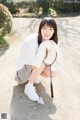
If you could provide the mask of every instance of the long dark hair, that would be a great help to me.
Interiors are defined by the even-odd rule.
[[[46,24],[54,29],[54,33],[52,37],[51,36],[50,40],[53,40],[57,45],[58,41],[57,29],[57,25],[55,21],[52,17],[45,17],[41,22],[39,26],[38,37],[38,45],[40,45],[42,41],[41,28]]]

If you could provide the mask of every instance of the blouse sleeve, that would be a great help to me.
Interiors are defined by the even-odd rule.
[[[17,70],[21,69],[25,64],[32,65],[33,65],[34,59],[34,50],[32,46],[31,45],[33,44],[29,44],[31,43],[25,40],[22,45],[19,56],[17,60],[17,65],[16,63],[17,67]]]

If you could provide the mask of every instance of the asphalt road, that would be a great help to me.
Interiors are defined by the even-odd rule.
[[[42,82],[38,85],[36,85],[39,95],[42,96],[45,103],[43,106],[40,105],[35,102],[30,101],[24,93],[23,94],[24,89],[24,85],[20,85],[19,87],[15,81],[14,82],[16,63],[17,57],[18,57],[21,45],[26,36],[34,32],[38,32],[38,26],[41,19],[35,18],[14,18],[13,21],[14,24],[12,33],[8,36],[5,38],[8,40],[9,44],[9,48],[5,49],[0,49],[0,114],[3,113],[7,113],[7,120],[80,120],[80,16],[77,16],[73,17],[59,17],[55,18],[56,21],[58,25],[58,30],[60,47],[62,51],[64,60],[61,70],[61,71],[56,77],[53,81],[54,89],[54,99],[51,98],[50,95],[49,79],[42,80]]]

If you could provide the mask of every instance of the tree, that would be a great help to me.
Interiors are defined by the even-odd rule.
[[[0,5],[0,36],[4,36],[9,33],[11,32],[12,26],[12,16],[8,9],[8,8],[1,4]]]

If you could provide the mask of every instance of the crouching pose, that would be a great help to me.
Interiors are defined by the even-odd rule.
[[[54,50],[58,53],[60,54],[61,53],[58,45],[57,27],[55,20],[51,17],[47,17],[43,19],[42,20],[40,24],[38,33],[35,33],[27,37],[23,43],[21,50],[21,52],[19,58],[17,62],[17,72],[15,80],[20,84],[26,83],[25,87],[24,92],[28,97],[30,100],[34,101],[38,101],[42,98],[39,98],[39,95],[38,95],[34,86],[34,83],[39,83],[41,79],[39,76],[48,77],[50,77],[50,66],[47,66],[44,62],[44,60],[46,60],[48,64],[49,63],[54,55]],[[52,77],[55,77],[57,71],[53,64],[51,72]],[[46,56],[46,51],[48,54],[48,56]],[[28,82],[28,83],[25,82],[29,81]],[[58,57],[57,58],[58,60]]]

